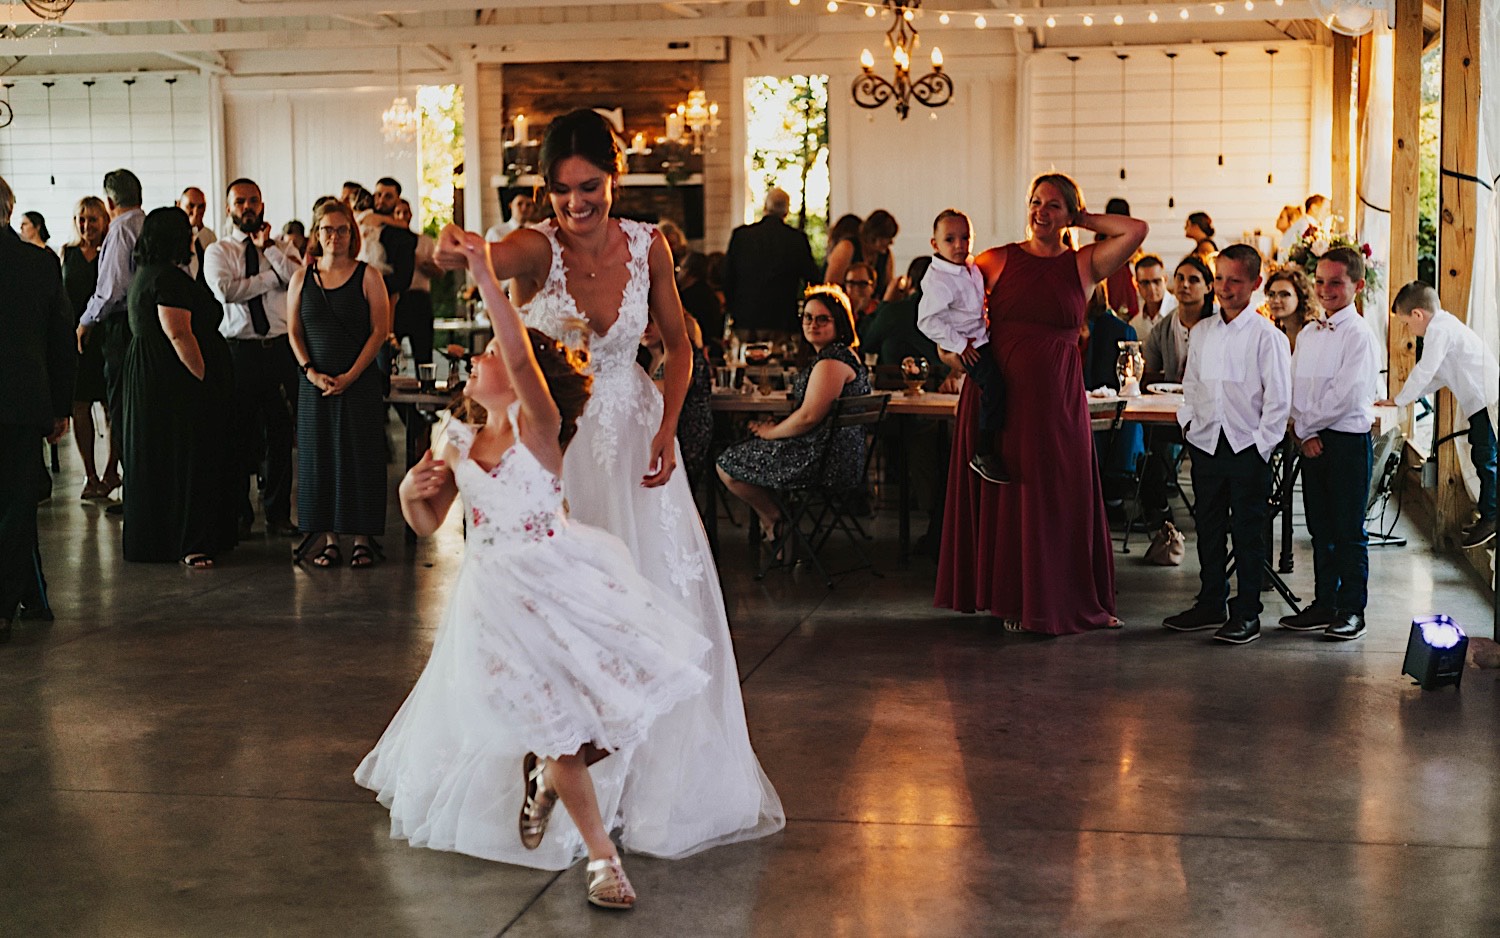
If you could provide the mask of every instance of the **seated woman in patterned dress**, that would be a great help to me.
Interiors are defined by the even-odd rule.
[[[867,369],[857,353],[858,341],[848,300],[839,286],[821,285],[809,288],[804,296],[801,320],[804,337],[814,351],[810,361],[793,380],[792,397],[799,407],[781,421],[754,421],[748,427],[755,438],[727,449],[718,459],[717,470],[728,490],[755,509],[766,537],[779,540],[781,516],[771,490],[823,480],[813,480],[827,430],[822,424],[838,398],[872,393]],[[862,429],[853,426],[839,431],[829,458],[827,482],[856,486],[865,464],[865,441]]]

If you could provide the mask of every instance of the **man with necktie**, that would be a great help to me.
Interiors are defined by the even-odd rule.
[[[248,475],[258,475],[267,533],[291,536],[298,532],[291,520],[293,413],[298,373],[287,335],[286,304],[287,284],[302,260],[292,247],[276,242],[265,219],[260,189],[254,181],[242,177],[229,184],[225,204],[234,229],[231,235],[208,246],[204,259],[206,281],[225,309],[220,331],[228,340],[235,371],[235,413],[225,417],[235,421],[243,467]],[[240,511],[242,535],[248,533],[255,513],[248,493]]]

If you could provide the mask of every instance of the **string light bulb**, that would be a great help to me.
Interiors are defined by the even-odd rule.
[[[1016,13],[1013,17],[1013,24],[1018,27],[1024,26],[1024,17]]]
[[[1158,23],[1158,16],[1155,11],[1151,11],[1148,15],[1148,21],[1153,24]]]
[[[1255,7],[1253,0],[1245,0],[1244,4],[1244,8],[1248,11],[1253,11]]]
[[[876,9],[872,6],[867,6],[864,11],[866,16],[869,18],[874,18],[876,15]]]
[[[1086,27],[1091,27],[1093,24],[1093,19],[1091,15],[1085,14],[1082,18],[1083,25]]]
[[[1047,26],[1050,28],[1056,28],[1056,19],[1052,16],[1048,16],[1045,21]]]
[[[1124,19],[1123,15],[1117,14],[1113,17],[1113,21],[1116,26],[1120,26],[1124,24]]]
[[[838,10],[838,5],[837,0],[829,0],[825,7],[829,13],[836,13]]]
[[[1187,8],[1182,8],[1179,13],[1180,18],[1183,20],[1189,20],[1190,14]]]
[[[916,16],[911,8],[904,9],[903,16],[907,22],[912,22]]]
[[[978,15],[975,20],[975,26],[979,29],[985,29],[987,26],[987,19],[982,15]]]
[[[801,0],[789,0],[789,5],[796,7],[800,5]]]
[[[1216,14],[1223,15],[1225,11],[1223,4],[1215,4],[1214,9]]]
[[[940,14],[939,19],[940,24],[944,25],[948,25],[951,19],[948,13],[945,12]]]

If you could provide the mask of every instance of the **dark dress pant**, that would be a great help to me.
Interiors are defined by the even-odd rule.
[[[1222,433],[1213,454],[1189,444],[1192,462],[1191,472],[1196,498],[1197,551],[1200,564],[1200,590],[1196,603],[1214,610],[1228,605],[1232,619],[1254,619],[1262,609],[1260,594],[1267,552],[1266,533],[1271,481],[1270,467],[1253,444],[1236,454]],[[1229,601],[1228,544],[1232,533],[1237,577],[1237,595]]]
[[[1312,539],[1316,587],[1313,605],[1321,610],[1363,614],[1367,603],[1368,565],[1368,539],[1365,524],[1366,510],[1373,463],[1371,434],[1324,430],[1317,434],[1323,449],[1318,457],[1300,459],[1306,523]]]
[[[1471,457],[1479,482],[1478,510],[1482,519],[1495,520],[1497,512],[1497,448],[1496,435],[1489,416],[1488,409],[1482,409],[1469,417],[1468,441],[1471,446]]]
[[[289,523],[291,515],[293,466],[294,413],[299,375],[287,336],[283,335],[268,339],[228,340],[233,365],[235,418],[234,442],[237,464],[245,474],[259,476],[264,515],[267,524]],[[239,517],[248,521],[254,518],[253,501],[247,493],[239,510]]]
[[[425,291],[409,290],[400,295],[394,313],[392,330],[398,340],[405,338],[409,339],[414,362],[426,364],[433,362],[434,330],[434,318],[431,294]]]
[[[23,600],[33,600],[37,595],[39,571],[37,565],[37,499],[43,468],[37,457],[38,446],[45,434],[44,428],[11,424],[0,424],[0,619],[14,619]]]

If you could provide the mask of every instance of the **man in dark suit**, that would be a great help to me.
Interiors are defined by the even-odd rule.
[[[64,291],[56,258],[46,250],[24,243],[9,224],[16,200],[7,182],[0,176],[0,269],[6,273],[6,289],[0,292],[0,355],[0,643],[8,641],[21,601],[38,590],[40,571],[37,561],[37,501],[44,469],[38,453],[43,439],[54,443],[67,432],[76,366],[76,342],[70,304]]]
[[[724,263],[723,284],[728,310],[736,333],[742,341],[785,341],[800,333],[798,318],[802,290],[806,284],[821,282],[821,273],[814,261],[806,234],[785,222],[790,206],[790,196],[780,188],[774,188],[767,194],[762,220],[736,228],[732,234]]]

